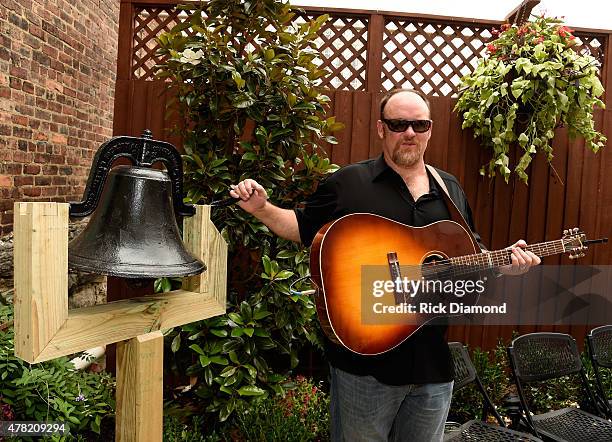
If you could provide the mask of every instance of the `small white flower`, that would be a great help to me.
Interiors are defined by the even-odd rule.
[[[178,60],[182,63],[189,63],[193,65],[195,65],[199,64],[201,59],[204,55],[203,51],[200,49],[196,51],[194,51],[191,49],[185,49],[182,54],[181,58]]]

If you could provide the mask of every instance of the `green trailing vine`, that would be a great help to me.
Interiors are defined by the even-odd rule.
[[[595,129],[593,118],[593,107],[604,108],[604,103],[598,98],[605,92],[599,78],[599,63],[591,55],[578,53],[575,49],[582,44],[561,21],[555,18],[540,16],[520,26],[504,24],[500,31],[492,31],[497,38],[487,45],[488,56],[479,60],[477,68],[462,79],[462,88],[455,109],[463,119],[462,128],[472,127],[475,136],[480,138],[484,146],[492,149],[492,160],[480,169],[482,175],[494,176],[497,170],[508,183],[512,166],[516,175],[527,184],[528,177],[526,170],[537,152],[543,152],[550,163],[553,157],[552,141],[557,127],[566,126],[571,139],[579,135],[585,139],[585,146],[595,152],[604,147],[607,138]],[[512,146],[518,146],[517,164],[510,164]]]

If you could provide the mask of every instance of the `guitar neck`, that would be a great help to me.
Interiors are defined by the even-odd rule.
[[[481,253],[450,258],[451,264],[458,266],[464,266],[478,270],[496,269],[503,266],[510,265],[512,261],[511,260],[512,251],[508,249],[501,249],[503,250],[487,251]],[[567,250],[563,239],[527,245],[526,249],[532,252],[539,257],[543,257],[563,253]]]

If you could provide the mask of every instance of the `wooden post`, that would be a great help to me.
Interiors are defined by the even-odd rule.
[[[163,417],[163,334],[159,331],[150,333],[117,343],[117,380],[116,403],[116,433],[115,440],[119,442],[162,442]]]
[[[67,319],[68,313],[68,204],[45,202],[16,202],[14,206],[14,222],[15,332],[15,355],[27,361],[33,361],[50,342]]]

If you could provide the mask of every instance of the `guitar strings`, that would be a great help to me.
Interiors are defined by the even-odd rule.
[[[511,264],[511,258],[512,251],[509,249],[497,250],[499,251],[485,252],[478,254],[461,256],[422,264],[421,271],[422,276],[444,275],[450,278],[466,274],[479,272],[480,271]],[[565,240],[561,239],[528,246],[527,250],[534,252],[538,256],[543,257],[564,252],[566,249]]]

